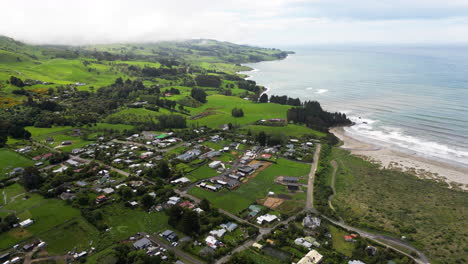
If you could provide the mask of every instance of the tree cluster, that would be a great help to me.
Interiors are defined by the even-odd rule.
[[[327,129],[334,126],[345,125],[351,125],[352,123],[346,116],[344,113],[331,113],[323,110],[320,105],[317,101],[305,101],[302,107],[295,107],[288,110],[287,114],[287,118],[290,122],[306,124],[309,127],[318,130],[323,131],[327,131]]]
[[[197,75],[195,79],[198,86],[209,87],[219,88],[220,87],[222,82],[220,77],[219,77],[215,75]]]
[[[240,108],[233,108],[231,112],[232,116],[237,118],[238,117],[243,117],[244,115],[244,113],[242,109]]]
[[[301,102],[299,98],[291,98],[285,95],[281,96],[277,96],[273,95],[270,98],[270,103],[275,103],[284,105],[301,106]]]
[[[191,97],[202,103],[206,103],[207,101],[206,99],[207,95],[205,91],[203,89],[199,88],[192,88],[191,93]]]

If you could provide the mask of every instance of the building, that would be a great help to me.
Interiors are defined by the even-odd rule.
[[[215,169],[219,167],[220,165],[221,167],[221,161],[214,161],[212,162],[208,165],[208,166],[213,169]]]
[[[101,203],[107,200],[107,197],[104,195],[100,195],[102,196],[98,196],[95,201],[97,205],[98,204]]]
[[[207,236],[205,240],[206,244],[213,249],[217,249],[218,245],[219,246],[223,244],[219,241],[213,236]]]
[[[31,219],[27,219],[19,223],[19,225],[22,229],[23,228],[27,227],[33,224],[35,222]]]
[[[164,231],[164,232],[160,234],[160,236],[171,242],[176,242],[178,240],[178,236],[174,231],[170,230],[168,230]]]
[[[256,220],[258,224],[263,224],[264,222],[269,223],[274,222],[272,221],[278,220],[278,217],[276,215],[267,214],[263,215],[259,217],[258,216]]]
[[[318,227],[320,227],[321,223],[321,219],[317,217],[313,217],[309,215],[307,215],[303,220],[303,226],[307,228],[314,229]]]
[[[239,173],[240,172],[248,175],[253,173],[255,171],[254,168],[253,168],[250,166],[245,166],[238,168]]]
[[[134,248],[138,250],[147,248],[148,247],[152,245],[152,242],[147,238],[143,238],[139,240],[137,240],[137,241],[133,243]]]
[[[231,232],[235,230],[238,226],[236,223],[229,222],[225,224],[221,224],[221,227],[225,229],[227,231]]]
[[[226,230],[222,228],[221,229],[215,230],[210,231],[209,234],[215,237],[222,238],[226,232]]]
[[[297,264],[318,264],[322,262],[323,258],[323,257],[320,253],[315,250],[312,250],[304,256]]]

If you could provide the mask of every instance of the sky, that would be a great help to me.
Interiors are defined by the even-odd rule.
[[[206,38],[245,44],[269,46],[286,46],[291,45],[361,43],[392,44],[427,44],[468,43],[468,0],[164,0],[0,0],[2,11],[0,17],[0,34],[30,43],[39,44],[59,44],[76,45],[133,42],[153,42],[163,40]]]

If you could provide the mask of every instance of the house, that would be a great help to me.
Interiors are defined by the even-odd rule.
[[[33,156],[32,160],[35,161],[39,160],[43,157],[39,155],[34,157]]]
[[[67,170],[69,168],[65,166],[60,167],[59,169],[53,170],[53,173],[61,173]]]
[[[175,180],[172,180],[171,183],[175,184],[179,184],[179,183],[183,184],[185,183],[189,183],[190,181],[189,179],[185,177],[182,177]]]
[[[23,173],[24,172],[24,168],[20,167],[16,167],[18,168],[14,168],[11,172],[10,175],[18,175]]]
[[[131,207],[137,207],[138,206],[138,202],[134,201],[130,201],[129,204]]]
[[[258,216],[256,220],[258,224],[263,224],[264,222],[269,223],[270,223],[276,220],[280,220],[279,219],[276,215],[267,214],[263,215],[259,217]]]
[[[206,244],[213,249],[217,249],[218,245],[219,246],[223,244],[219,241],[213,236],[207,236],[205,240]]]
[[[178,240],[178,236],[174,231],[170,230],[168,230],[164,231],[164,232],[160,234],[160,236],[171,242],[176,242]]]
[[[152,243],[149,239],[145,237],[145,238],[140,239],[133,243],[134,248],[138,250],[144,249],[152,245]]]
[[[96,203],[97,204],[98,204],[107,200],[108,198],[104,195],[100,195],[102,196],[98,196],[95,201]]]
[[[79,187],[83,187],[87,185],[88,183],[84,181],[78,181],[74,184],[77,185]]]
[[[167,203],[167,204],[171,205],[175,205],[179,203],[181,200],[181,198],[180,197],[172,196],[174,197],[170,197]]]
[[[72,141],[65,141],[61,142],[62,147],[63,146],[70,145],[72,144]]]
[[[238,168],[239,173],[240,172],[248,175],[253,173],[255,171],[254,168],[253,168],[250,166],[245,166]]]
[[[23,246],[23,250],[25,251],[29,251],[33,249],[34,248],[34,244],[27,244]]]
[[[53,154],[51,153],[47,153],[43,155],[42,158],[43,160],[44,158],[44,160],[49,158],[53,156]]]
[[[365,263],[359,260],[351,260],[347,262],[349,263],[347,264],[365,264]],[[389,261],[388,263],[390,263]]]
[[[257,249],[262,249],[263,247],[264,246],[258,243],[256,241],[253,245],[252,243],[252,247],[259,248]]]
[[[23,228],[27,227],[33,224],[35,222],[31,219],[27,219],[19,223],[19,225],[22,229]]]
[[[304,256],[297,264],[318,264],[322,262],[323,258],[323,257],[320,253],[315,250],[312,250]]]
[[[348,235],[345,235],[344,238],[345,241],[348,242],[352,242],[353,241],[353,237]]]
[[[142,159],[146,159],[154,155],[154,152],[145,152],[141,154],[140,157]]]
[[[68,159],[70,160],[65,161],[65,163],[71,166],[76,167],[80,166],[82,164],[72,159]]]
[[[287,186],[288,190],[292,191],[296,191],[300,190],[300,185],[298,184],[287,184]]]
[[[76,194],[72,193],[62,192],[59,197],[63,200],[72,200],[76,198]]]
[[[297,245],[303,246],[309,249],[313,246],[313,244],[305,239],[303,238],[299,238],[295,239],[294,243]]]
[[[180,207],[185,207],[191,209],[195,207],[190,201],[185,201],[179,204]]]
[[[54,142],[54,141],[53,137],[48,137],[44,140],[48,143],[50,143]]]
[[[227,231],[231,232],[235,230],[238,226],[236,223],[229,222],[225,224],[221,224],[221,227],[225,229]]]
[[[256,205],[250,205],[248,208],[250,212],[249,215],[251,217],[253,217],[257,215],[262,210],[261,207],[260,207]]]
[[[303,226],[307,228],[314,229],[318,227],[320,227],[321,223],[321,219],[317,217],[313,217],[309,215],[307,215],[303,220]]]
[[[265,159],[270,159],[271,158],[271,154],[262,154],[261,157]]]
[[[193,150],[188,151],[185,153],[176,157],[178,159],[182,161],[187,162],[192,160],[199,156],[201,153],[201,151],[197,149],[193,149]]]
[[[214,161],[212,162],[208,165],[210,168],[215,169],[219,167],[220,165],[221,167],[222,162],[220,161]]]
[[[71,154],[76,155],[81,153],[84,152],[84,149],[80,148],[76,148],[78,149],[73,149],[71,152]]]
[[[226,232],[226,230],[222,228],[218,230],[213,230],[209,232],[209,234],[215,237],[222,238]]]
[[[112,188],[108,188],[110,187],[102,189],[102,192],[108,195],[114,193],[114,189]]]

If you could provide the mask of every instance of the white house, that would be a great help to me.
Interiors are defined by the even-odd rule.
[[[266,214],[265,215],[259,216],[256,220],[258,224],[263,224],[265,222],[270,223],[276,220],[278,220],[278,217],[276,215]]]
[[[19,223],[20,227],[25,228],[23,227],[27,227],[33,224],[35,222],[31,219],[27,219]]]

